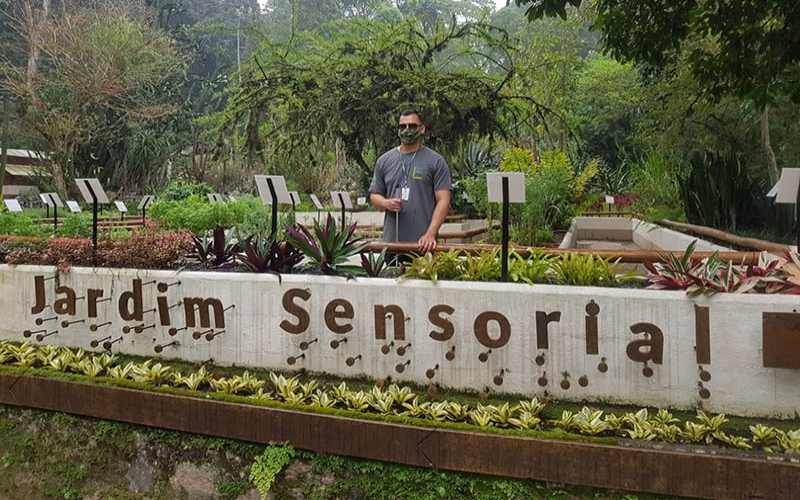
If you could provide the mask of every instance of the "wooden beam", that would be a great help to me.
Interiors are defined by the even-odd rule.
[[[714,499],[793,499],[800,490],[800,465],[793,462],[710,453],[707,447],[684,447],[684,451],[645,448],[615,446],[413,426],[293,411],[35,377],[0,374],[0,404],[29,407],[259,443],[286,442],[295,447],[325,454],[332,454],[468,473],[475,473],[630,491]]]
[[[717,239],[718,240],[741,247],[750,248],[760,251],[765,251],[782,253],[790,249],[790,245],[776,243],[754,238],[748,238],[735,235],[716,229],[703,226],[677,222],[665,219],[658,222],[658,223],[684,232],[688,232]]]

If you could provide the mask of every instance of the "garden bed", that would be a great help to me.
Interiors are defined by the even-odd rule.
[[[800,467],[797,463],[760,460],[740,457],[660,449],[634,448],[414,426],[270,408],[44,378],[0,373],[0,403],[37,408],[261,443],[288,442],[298,448],[312,450],[318,453],[351,456],[441,469],[644,492],[705,498],[734,499],[766,498],[789,500],[800,487]]]
[[[543,285],[379,279],[313,276],[75,268],[64,274],[49,266],[0,266],[0,287],[4,317],[0,340],[31,340],[97,350],[110,341],[112,351],[147,356],[157,355],[201,362],[211,359],[220,364],[309,371],[475,390],[480,389],[528,396],[545,394],[565,400],[590,401],[596,400],[674,408],[702,408],[741,415],[794,416],[800,404],[796,388],[800,380],[797,332],[799,321],[795,296],[721,294],[711,297],[691,297],[679,292]],[[742,399],[742,387],[747,387],[749,396]]]

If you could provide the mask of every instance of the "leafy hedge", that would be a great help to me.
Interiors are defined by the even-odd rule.
[[[97,247],[97,265],[101,267],[130,267],[144,269],[170,269],[183,264],[192,250],[192,234],[186,231],[164,231],[148,228],[132,231],[128,234],[115,240],[99,241]],[[0,243],[0,255],[7,264],[33,264],[57,266],[62,271],[74,266],[93,266],[93,247],[91,238],[69,238],[57,237],[37,241],[23,240],[5,240]]]

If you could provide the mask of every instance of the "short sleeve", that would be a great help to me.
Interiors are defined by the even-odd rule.
[[[434,191],[445,190],[452,190],[452,182],[449,168],[445,160],[440,157],[437,162],[434,174],[433,185]]]
[[[369,188],[369,192],[379,194],[386,197],[386,186],[384,170],[382,163],[379,158],[379,160],[376,164],[373,177],[371,184]]]

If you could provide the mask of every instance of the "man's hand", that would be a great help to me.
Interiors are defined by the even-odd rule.
[[[402,210],[402,206],[403,202],[401,198],[392,198],[390,199],[386,199],[385,202],[384,207],[386,211],[395,212],[399,212]]]
[[[418,241],[419,251],[424,254],[435,249],[437,244],[435,234],[434,236],[428,235],[426,232]]]

